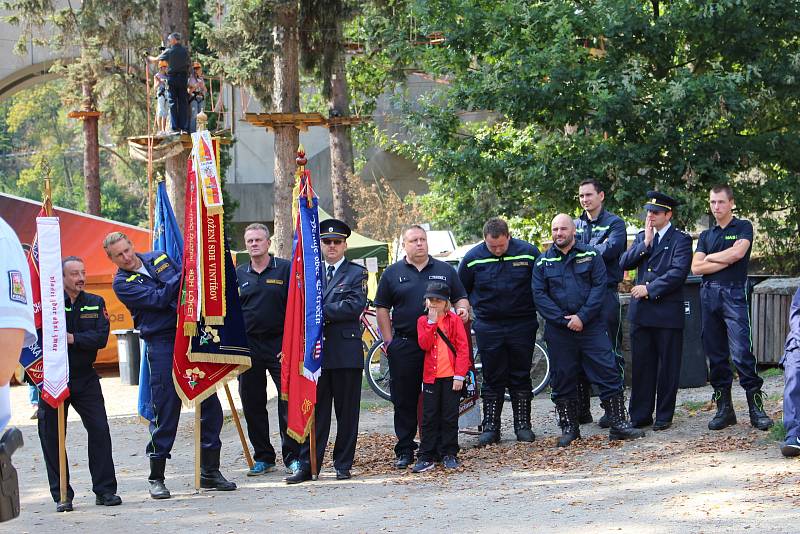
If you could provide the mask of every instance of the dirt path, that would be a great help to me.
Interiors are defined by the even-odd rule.
[[[147,494],[146,428],[133,416],[137,388],[121,385],[118,378],[102,379],[110,419],[122,506],[113,508],[95,507],[86,460],[86,435],[78,419],[71,413],[68,436],[71,476],[75,492],[75,512],[57,515],[49,493],[34,421],[30,421],[25,387],[12,388],[13,423],[23,430],[27,446],[14,457],[21,481],[22,517],[0,527],[0,531],[22,533],[102,532],[131,533],[147,529],[154,532],[279,532],[321,530],[340,532],[479,531],[498,532],[623,532],[793,532],[800,516],[800,464],[782,458],[775,443],[748,425],[743,390],[734,389],[739,425],[714,434],[707,430],[709,388],[680,391],[675,424],[669,431],[649,434],[638,442],[611,444],[596,424],[582,426],[584,439],[567,451],[554,448],[556,428],[551,401],[546,398],[535,399],[533,413],[537,441],[531,445],[512,442],[511,419],[504,421],[504,442],[486,449],[475,449],[476,436],[461,435],[463,467],[456,474],[437,470],[419,476],[391,469],[393,437],[390,407],[370,393],[364,393],[360,442],[352,481],[336,481],[327,468],[318,482],[286,487],[282,470],[257,478],[245,477],[246,467],[233,423],[227,419],[223,431],[223,472],[241,487],[236,493],[193,492],[192,416],[186,412],[181,421],[172,461],[168,462],[167,484],[175,497],[167,501],[152,501]],[[770,377],[765,385],[768,409],[780,416],[782,377]],[[596,400],[592,401],[596,417],[601,413]],[[272,406],[272,428],[276,428]]]

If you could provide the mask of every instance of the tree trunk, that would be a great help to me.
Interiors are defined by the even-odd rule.
[[[188,0],[159,0],[159,11],[161,36],[164,40],[171,33],[176,32],[180,33],[182,37],[182,44],[188,48],[189,38],[189,15]]]
[[[185,193],[187,166],[190,150],[186,149],[176,156],[168,158],[165,162],[166,190],[180,228],[183,232],[185,208]],[[174,32],[180,33],[182,38],[182,44],[188,48],[189,38],[189,13],[188,0],[159,0],[159,13],[161,36],[165,40],[168,35]]]
[[[274,63],[273,104],[274,112],[299,112],[299,44],[297,28],[298,18],[297,2],[281,2],[277,8],[273,36],[275,48]],[[281,126],[274,129],[275,140],[274,145],[275,158],[273,191],[274,233],[273,241],[276,247],[276,256],[283,258],[291,258],[293,227],[291,219],[292,191],[296,169],[296,154],[299,143],[299,131],[293,126]]]
[[[84,154],[83,163],[85,207],[87,214],[101,216],[101,201],[99,157],[98,116],[83,117]],[[94,92],[95,82],[87,81],[82,84],[83,102],[82,110],[87,111],[95,111]]]
[[[85,117],[83,121],[84,149],[84,163],[83,167],[85,183],[85,207],[88,214],[99,216],[101,215],[101,202],[99,160],[98,121],[98,117]]]
[[[178,224],[182,233],[184,229],[185,205],[185,193],[187,169],[187,163],[191,153],[191,149],[186,149],[176,156],[166,159],[165,164],[166,190]]]
[[[353,162],[353,152],[350,126],[330,126],[329,135],[331,166],[331,184],[335,217],[347,223],[351,228],[355,228],[355,220],[351,197],[347,189],[348,175],[354,171]],[[331,116],[349,117],[349,95],[345,67],[345,55],[340,46],[332,72],[330,104]]]

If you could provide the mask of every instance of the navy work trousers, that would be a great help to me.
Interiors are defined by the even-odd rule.
[[[784,368],[783,418],[787,442],[792,438],[800,438],[800,350],[793,350],[785,352],[781,362]]]
[[[738,373],[741,386],[748,392],[759,390],[762,386],[763,380],[757,373],[756,360],[752,350],[749,304],[745,284],[717,282],[704,282],[700,290],[702,313],[702,341],[704,350],[709,359],[710,373],[710,382],[715,389],[725,389],[731,387],[734,378],[728,358],[732,359]]]
[[[545,327],[544,337],[547,344],[551,363],[552,401],[577,399],[577,390],[578,374],[582,369],[589,381],[597,386],[601,400],[605,400],[622,392],[624,388],[622,378],[615,365],[615,357],[604,324],[598,323],[594,326],[585,327],[582,332],[574,332],[565,327],[557,326],[547,323]]]
[[[502,398],[507,388],[509,393],[526,392],[530,396],[532,388],[530,373],[538,326],[535,317],[531,319],[498,321],[475,321],[472,326],[475,331],[478,350],[482,364],[483,380],[481,392],[483,398],[493,400]]]
[[[146,452],[151,459],[168,459],[175,439],[180,415],[181,403],[173,382],[172,371],[174,336],[147,339],[147,356],[150,369],[150,385],[155,421],[150,423],[150,441],[147,445]],[[222,409],[217,395],[213,394],[201,403],[201,449],[221,450],[220,432],[223,424]]]

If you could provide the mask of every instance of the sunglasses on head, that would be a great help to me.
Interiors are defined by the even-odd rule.
[[[343,239],[321,239],[322,243],[326,245],[332,245],[330,244],[337,245],[343,243]]]

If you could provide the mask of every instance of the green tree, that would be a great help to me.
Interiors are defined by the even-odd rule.
[[[800,208],[796,195],[800,181],[799,131],[800,5],[796,0],[719,0],[714,2],[639,0],[597,0],[592,2],[505,0],[432,0],[389,3],[416,21],[415,32],[386,29],[377,13],[373,46],[389,54],[401,68],[419,68],[444,81],[437,92],[405,108],[415,139],[399,149],[419,162],[432,187],[426,203],[436,221],[454,226],[462,236],[478,234],[481,221],[492,214],[544,219],[559,211],[574,211],[576,182],[588,176],[606,181],[614,209],[629,217],[639,213],[645,191],[655,188],[678,197],[683,203],[678,213],[682,223],[693,223],[706,210],[707,188],[715,182],[732,182],[741,212],[775,223],[770,238],[796,243],[800,228]],[[418,46],[437,31],[445,40],[440,46]],[[464,112],[490,112],[469,123],[462,119]]]
[[[142,67],[137,53],[153,44],[155,33],[149,29],[157,27],[154,22],[156,4],[154,0],[85,0],[75,9],[69,1],[65,6],[57,6],[53,0],[30,2],[23,0],[6,0],[1,5],[12,14],[5,17],[6,21],[22,29],[16,48],[17,53],[25,53],[30,43],[47,46],[53,49],[61,58],[53,64],[52,71],[64,76],[68,82],[67,90],[63,95],[64,104],[85,112],[103,111],[103,122],[110,124],[112,135],[118,140],[146,129]],[[99,118],[91,114],[82,118],[84,142],[84,166],[85,210],[99,216],[101,208],[100,191]]]
[[[84,178],[81,169],[81,129],[78,123],[68,117],[59,100],[52,95],[64,93],[66,81],[58,79],[19,92],[0,103],[0,191],[32,199],[41,199],[44,177],[49,173],[54,204],[71,209],[84,210],[83,183]],[[111,143],[104,143],[99,154],[102,194],[102,212],[104,216],[132,224],[140,224],[146,221],[144,170],[142,164],[132,164],[123,159]]]

